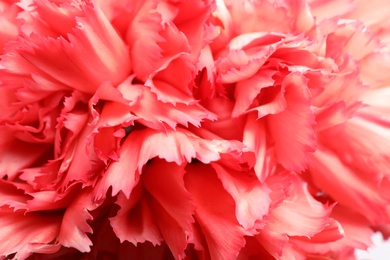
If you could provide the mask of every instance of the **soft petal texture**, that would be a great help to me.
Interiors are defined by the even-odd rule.
[[[99,205],[93,201],[91,190],[85,189],[79,194],[67,208],[64,214],[60,231],[59,230],[58,240],[63,246],[75,248],[81,252],[86,252],[90,251],[90,247],[92,244],[89,238],[86,233],[92,233],[93,231],[89,225],[87,221],[93,219],[89,212],[95,209]]]
[[[8,42],[12,40],[16,39],[18,32],[17,27],[17,23],[16,18],[19,12],[20,12],[20,8],[18,7],[13,3],[8,3],[5,1],[0,1],[0,54],[3,53],[4,45]]]
[[[2,138],[0,142],[1,151],[0,154],[0,172],[3,179],[5,177],[11,180],[18,176],[21,169],[31,166],[38,158],[48,150],[48,146],[42,146],[36,145],[29,143],[24,142],[12,136],[12,132],[8,131],[5,129],[0,129],[0,131]]]
[[[354,249],[366,249],[372,245],[370,237],[377,230],[388,238],[390,218],[389,169],[390,86],[389,7],[385,0],[257,0],[0,0],[0,223],[0,258],[15,259],[239,259],[354,259]]]
[[[108,80],[115,84],[120,83],[130,71],[130,62],[122,57],[128,56],[128,52],[123,42],[101,12],[96,6],[88,6],[86,5],[82,7],[82,16],[74,18],[75,27],[68,31],[68,40],[61,37],[57,38],[45,37],[39,35],[33,34],[28,38],[19,40],[9,47],[9,50],[14,50],[15,55],[19,55],[21,59],[26,61],[34,67],[38,76],[43,74],[46,79],[54,84],[62,83],[72,88],[91,93],[95,91],[102,81]],[[29,68],[23,68],[27,73]]]
[[[267,229],[279,233],[284,233],[290,236],[304,236],[311,237],[313,236],[325,228],[328,224],[328,217],[331,213],[332,207],[323,204],[315,200],[308,191],[307,184],[305,183],[297,176],[292,175],[290,178],[291,184],[289,187],[288,196],[279,206],[272,210],[268,220]],[[296,215],[292,216],[291,208],[298,208],[298,211],[293,211]]]
[[[313,161],[313,167],[315,167],[315,174],[312,174],[312,178],[316,185],[324,190],[328,194],[342,205],[346,206],[359,212],[365,212],[365,217],[373,223],[381,223],[387,220],[389,217],[387,212],[383,210],[388,204],[389,199],[388,188],[389,182],[387,179],[379,183],[374,179],[368,179],[367,176],[359,176],[359,170],[355,173],[353,169],[344,164],[336,155],[329,151],[321,149],[316,152],[312,159]],[[312,167],[310,170],[314,172]]]
[[[161,234],[152,213],[150,206],[145,200],[141,199],[143,191],[142,185],[138,185],[133,191],[129,199],[127,199],[123,193],[119,194],[118,198],[116,203],[121,207],[116,216],[110,219],[110,223],[116,235],[120,240],[122,242],[126,240],[135,245],[139,243],[143,243],[146,241],[150,242],[154,245],[160,244],[162,240]]]
[[[221,183],[210,166],[204,165],[197,165],[186,167],[187,173],[185,179],[186,187],[193,196],[195,204],[199,206],[195,209],[195,218],[201,229],[207,244],[211,259],[232,259],[236,258],[240,250],[245,244],[245,238],[244,240],[245,231],[238,223],[234,215],[235,208],[234,201],[224,189]]]
[[[238,221],[245,229],[249,230],[253,228],[259,228],[259,224],[262,223],[263,218],[268,215],[268,212],[271,201],[269,194],[271,191],[265,183],[260,183],[259,181],[251,172],[239,171],[231,169],[227,169],[221,165],[214,163],[212,165],[224,187],[235,201],[236,207],[236,216]]]
[[[275,154],[278,161],[287,169],[293,171],[300,171],[304,169],[308,163],[308,158],[307,153],[315,151],[315,138],[312,126],[314,123],[314,115],[310,108],[310,93],[305,89],[306,81],[301,74],[290,74],[283,80],[281,92],[285,95],[282,102],[287,106],[286,110],[280,113],[268,116],[267,119],[268,127],[275,143]],[[287,130],[282,132],[282,129]]]
[[[242,33],[254,31],[294,32],[295,33],[310,30],[313,25],[314,27],[314,21],[306,3],[300,0],[296,1],[285,0],[279,1],[262,1],[254,2],[242,0],[237,1],[227,0],[227,6],[236,22],[235,24],[235,31],[238,33]]]
[[[48,253],[54,253],[59,249],[59,245],[55,242],[56,236],[59,230],[61,222],[61,217],[57,214],[42,215],[38,213],[30,213],[26,214],[23,212],[14,212],[11,214],[12,210],[3,210],[0,214],[0,221],[2,229],[0,251],[0,255],[7,256],[16,253],[15,258],[25,259],[34,252],[40,253],[40,251]]]
[[[163,159],[169,162],[174,162],[180,165],[185,162],[190,162],[194,157],[204,163],[208,163],[220,159],[220,153],[227,153],[235,150],[239,150],[243,147],[237,142],[231,142],[224,140],[205,140],[198,137],[185,130],[179,129],[176,131],[160,132],[149,129],[134,131],[128,136],[122,146],[119,153],[119,160],[112,163],[103,176],[96,188],[96,194],[97,198],[103,197],[107,191],[109,187],[112,187],[112,194],[114,195],[121,191],[128,197],[133,187],[138,183],[142,169],[149,159],[156,157]],[[166,147],[175,147],[175,149],[167,150]]]
[[[195,207],[191,194],[185,189],[183,176],[185,172],[184,166],[179,166],[173,163],[167,163],[161,160],[154,159],[151,164],[147,166],[143,176],[143,183],[145,188],[152,197],[151,202],[153,214],[159,217],[157,223],[163,237],[170,249],[172,253],[177,259],[185,259],[185,250],[192,235],[192,224],[194,221],[193,215]],[[159,185],[164,182],[167,185]]]

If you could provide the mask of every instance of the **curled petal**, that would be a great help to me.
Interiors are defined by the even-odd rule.
[[[182,166],[154,159],[151,164],[146,167],[145,171],[142,175],[142,181],[146,189],[152,198],[152,210],[156,216],[159,216],[156,221],[163,237],[175,257],[182,259],[185,257],[184,251],[187,247],[189,239],[193,235],[192,224],[194,222],[193,215],[195,206],[191,195],[184,186],[184,163]],[[165,186],[160,184],[165,182]]]
[[[313,126],[315,122],[315,117],[313,111],[311,111],[311,98],[309,90],[306,86],[307,81],[300,73],[294,73],[287,76],[282,83],[282,92],[283,98],[286,103],[286,109],[282,112],[277,114],[273,114],[266,117],[268,128],[275,143],[275,156],[279,163],[289,170],[294,171],[303,171],[309,162],[308,153],[315,151],[316,144]]]
[[[61,216],[57,214],[47,215],[36,213],[30,213],[26,214],[20,211],[16,212],[2,210],[0,213],[0,224],[2,228],[1,236],[0,240],[3,241],[0,245],[0,255],[4,257],[15,253],[15,258],[20,259],[25,259],[34,253],[38,253],[42,252],[49,253],[54,253],[60,249],[60,244],[56,243],[56,238],[60,228],[61,222]]]
[[[246,233],[242,227],[238,223],[234,213],[235,209],[234,201],[224,189],[221,183],[210,166],[199,164],[190,165],[186,168],[187,172],[185,176],[186,187],[193,196],[196,207],[195,214],[195,219],[199,225],[202,233],[204,236],[211,259],[215,260],[220,259],[235,259],[238,255],[240,250],[245,244],[244,236]]]
[[[228,153],[234,151],[240,151],[242,147],[239,142],[215,140],[209,141],[200,138],[183,129],[176,129],[178,131],[160,132],[150,129],[134,131],[126,138],[119,152],[119,160],[115,162],[111,163],[95,190],[97,198],[104,197],[109,187],[112,186],[112,194],[116,195],[119,191],[123,191],[127,198],[130,195],[131,191],[139,181],[139,177],[143,167],[149,159],[156,157],[164,159],[168,162],[174,162],[179,165],[185,162],[191,162],[192,158],[196,158],[205,164],[220,159],[220,153]],[[167,147],[175,147],[175,149],[167,149]]]
[[[143,196],[143,191],[142,186],[137,186],[133,191],[129,199],[127,199],[121,192],[118,196],[116,204],[121,207],[116,216],[110,218],[111,225],[116,235],[120,240],[121,242],[128,241],[137,246],[138,243],[143,243],[147,241],[151,242],[154,245],[160,244],[162,237],[149,206]]]
[[[308,190],[307,183],[303,182],[297,175],[290,175],[291,186],[289,188],[289,197],[281,202],[282,203],[270,212],[269,221],[266,228],[273,232],[280,234],[286,234],[290,236],[301,236],[312,237],[324,229],[329,223],[329,216],[332,210],[332,206],[323,205],[323,204],[314,199]]]
[[[251,176],[246,172],[241,172],[226,168],[214,162],[212,165],[223,185],[225,189],[232,197],[235,201],[236,207],[236,216],[239,223],[247,230],[259,228],[265,223],[262,223],[264,217],[268,215],[271,200],[269,195],[271,191],[265,183],[260,183],[256,176]]]
[[[98,204],[93,201],[91,190],[87,188],[82,190],[67,208],[63,217],[62,224],[58,236],[58,240],[63,246],[75,248],[81,252],[89,252],[92,245],[92,243],[90,239],[86,233],[92,233],[93,231],[88,222],[88,221],[92,220],[92,215],[88,212],[97,208]]]

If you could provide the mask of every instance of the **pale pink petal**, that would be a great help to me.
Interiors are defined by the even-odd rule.
[[[382,72],[390,69],[390,53],[386,51],[377,51],[365,56],[365,58],[361,60],[360,65],[361,72],[360,77],[363,82],[370,85],[370,88],[377,88],[384,87],[388,86],[390,81],[390,75]]]
[[[303,182],[298,176],[292,174],[289,178],[291,182],[291,186],[289,188],[289,197],[281,202],[281,204],[271,211],[266,228],[271,231],[280,234],[286,234],[290,236],[302,236],[311,237],[323,230],[329,223],[329,216],[332,210],[332,206],[324,205],[316,200],[309,192],[307,187],[307,183]]]
[[[192,223],[194,222],[193,215],[195,207],[191,194],[185,189],[183,180],[184,172],[184,163],[181,167],[173,163],[167,163],[162,160],[154,159],[145,169],[142,175],[142,182],[145,188],[152,197],[152,210],[156,216],[159,216],[156,221],[163,237],[173,254],[176,258],[183,259],[185,255],[184,251],[187,247],[188,242],[188,237],[192,237]]]
[[[369,4],[365,1],[361,0],[357,0],[354,6],[355,8],[350,12],[345,15],[346,18],[352,19],[356,19],[364,22],[367,27],[372,31],[374,35],[378,37],[387,44],[390,43],[390,32],[389,27],[390,23],[389,22],[388,15],[390,11],[390,8],[387,1],[383,0],[376,0],[369,3]]]
[[[204,237],[211,259],[235,259],[238,255],[241,248],[245,245],[245,241],[244,237],[245,233],[244,229],[238,223],[234,213],[235,209],[234,201],[230,195],[225,191],[220,181],[209,165],[198,164],[186,166],[187,173],[185,175],[185,180],[186,186],[193,196],[196,207],[195,214],[195,219],[199,225]]]
[[[356,116],[343,125],[335,129],[331,129],[321,137],[323,141],[328,138],[334,138],[329,140],[328,147],[332,148],[341,160],[347,165],[356,170],[358,175],[369,177],[379,182],[384,178],[389,178],[388,170],[390,166],[389,157],[390,148],[382,143],[385,140],[389,140],[390,136],[390,132],[388,128],[388,120],[382,114],[386,114],[386,111],[374,113],[369,107],[359,110],[365,117]],[[380,102],[378,98],[378,107]]]
[[[335,154],[328,150],[321,149],[316,151],[315,155],[312,157],[313,165],[309,167],[311,172],[311,176],[316,186],[322,189],[331,197],[344,206],[359,212],[365,212],[364,215],[371,223],[381,223],[389,219],[389,215],[385,209],[389,202],[390,197],[388,188],[389,184],[388,180],[384,180],[380,183],[374,178],[369,178],[369,176],[361,175],[360,172],[353,169],[344,164]]]
[[[335,58],[348,54],[357,60],[361,60],[369,54],[381,47],[379,40],[373,35],[368,32],[365,28],[364,24],[359,21],[347,21],[343,22],[338,22],[338,23],[333,30],[327,37],[327,56]]]
[[[329,229],[329,226],[323,231],[315,236],[311,239],[301,238],[292,238],[291,240],[294,245],[309,254],[324,255],[332,255],[335,257],[341,258],[343,253],[346,251],[350,251],[354,248],[357,248],[365,250],[372,245],[371,237],[373,234],[372,228],[369,228],[367,220],[360,215],[337,205],[333,210],[332,215],[339,223],[342,233],[342,237],[333,241],[329,240],[318,240],[319,235],[323,237],[323,232]]]
[[[321,20],[329,18],[343,15],[348,12],[354,9],[354,4],[355,0],[330,0],[332,1],[326,0],[309,0],[307,1],[310,7],[311,11],[313,15],[316,19]]]
[[[314,132],[312,128],[315,122],[315,118],[314,114],[311,110],[311,98],[309,90],[307,88],[307,81],[300,73],[293,73],[284,78],[281,91],[286,104],[286,109],[280,113],[267,116],[266,119],[269,131],[275,144],[275,155],[279,163],[287,169],[293,171],[300,171],[304,170],[309,162],[308,153],[315,151],[316,142]]]
[[[265,183],[260,183],[257,177],[248,172],[242,172],[227,168],[217,163],[212,163],[211,165],[217,174],[218,177],[221,181],[225,190],[231,195],[235,202],[236,206],[235,214],[238,221],[246,230],[261,228],[264,225],[263,220],[268,215],[271,202],[270,196],[269,195],[271,191]]]
[[[314,20],[305,1],[301,0],[297,1],[284,0],[280,1],[256,1],[256,2],[241,0],[238,1],[230,0],[225,2],[231,14],[234,21],[234,28],[236,33],[239,34],[256,31],[268,31],[289,33],[291,32],[296,33],[305,32],[311,29],[314,25]]]
[[[63,218],[60,230],[59,231],[58,238],[59,243],[66,247],[72,247],[82,252],[86,252],[90,251],[90,246],[92,246],[92,242],[86,233],[92,233],[93,231],[88,222],[93,219],[89,212],[97,208],[99,204],[93,200],[92,194],[92,190],[87,188],[82,190],[72,202],[66,209]]]

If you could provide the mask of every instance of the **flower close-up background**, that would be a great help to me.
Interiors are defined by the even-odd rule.
[[[373,244],[371,237],[377,232],[387,239],[390,235],[390,3],[386,0],[17,0],[0,0],[0,259],[205,259],[220,260],[241,259],[356,259],[355,250],[367,250]]]

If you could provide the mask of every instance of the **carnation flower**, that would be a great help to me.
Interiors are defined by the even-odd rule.
[[[355,259],[355,249],[366,249],[372,245],[371,237],[375,231],[388,238],[390,219],[390,111],[390,78],[386,72],[390,69],[389,4],[382,0],[362,1],[285,0],[281,1],[211,0],[176,1],[170,0],[18,0],[0,0],[0,159],[0,256],[5,259],[263,259]]]

